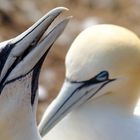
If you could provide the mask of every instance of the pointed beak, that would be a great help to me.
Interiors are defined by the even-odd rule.
[[[24,32],[18,36],[8,41],[4,42],[0,44],[0,48],[3,48],[4,51],[8,50],[7,54],[6,52],[5,60],[2,65],[2,68],[0,72],[0,82],[1,84],[5,84],[8,82],[17,78],[25,75],[31,71],[35,66],[38,62],[45,59],[45,57],[53,44],[56,40],[61,34],[69,21],[70,17],[67,18],[62,21],[58,24],[43,38],[42,37],[45,32],[49,27],[54,20],[64,11],[68,9],[61,7],[59,7],[52,10],[43,17],[32,26]]]
[[[60,91],[60,92],[56,98],[50,105],[47,109],[39,125],[39,131],[42,137],[47,134],[50,130],[51,129],[65,116],[74,108],[78,106],[79,106],[87,101],[97,94],[104,86],[114,80],[106,79],[108,80],[102,81],[104,82],[95,83],[91,84],[87,82],[71,82],[66,80],[63,85]]]

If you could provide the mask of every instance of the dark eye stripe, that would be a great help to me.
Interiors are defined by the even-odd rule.
[[[88,80],[82,81],[71,81],[71,80],[67,78],[65,79],[71,83],[81,83],[82,85],[82,83],[86,86],[90,85],[94,83],[96,84],[97,83],[103,82],[109,79],[109,73],[107,71],[103,71],[101,72],[94,77]]]

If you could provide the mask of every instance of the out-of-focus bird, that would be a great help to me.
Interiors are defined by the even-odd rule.
[[[117,26],[113,25],[96,25],[89,28],[84,31],[76,38],[67,54],[66,59],[66,77],[64,83],[60,92],[56,98],[48,108],[39,126],[39,131],[43,137],[59,120],[60,122],[43,138],[46,140],[116,140],[140,140],[140,116],[134,116],[134,110],[140,95],[140,40],[137,35],[130,31],[122,27]],[[61,119],[65,116],[66,116],[62,121]]]
[[[48,13],[32,26],[27,30],[18,36],[14,38],[4,42],[0,43],[0,140],[41,140],[41,138],[37,128],[36,119],[36,109],[38,101],[37,88],[38,90],[38,80],[41,67],[44,60],[51,47],[56,40],[61,34],[69,21],[69,17],[63,20],[52,29],[46,36],[42,38],[43,35],[50,25],[61,13],[68,9],[61,7],[54,9]]]

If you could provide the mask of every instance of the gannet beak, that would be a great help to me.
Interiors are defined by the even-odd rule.
[[[109,76],[108,72],[104,71],[106,72],[98,73],[101,75],[98,75],[89,80],[80,82],[75,81],[65,80],[60,92],[56,98],[48,108],[43,117],[40,124],[39,125],[39,129],[41,136],[43,136],[59,121],[68,113],[75,107],[78,106],[92,98],[94,96],[101,91],[102,88],[109,83],[115,80],[116,79],[109,79],[108,76]],[[98,76],[98,80],[97,78]]]
[[[1,87],[4,87],[4,85],[23,76],[24,76],[34,69],[36,66],[41,67],[41,65],[51,47],[56,40],[61,34],[65,28],[70,18],[70,17],[67,18],[62,21],[53,28],[45,37],[41,39],[41,38],[50,25],[55,19],[59,14],[68,9],[61,7],[59,7],[52,10],[48,13],[32,26],[24,32],[18,36],[10,40],[1,43],[0,46],[0,54],[1,58],[0,69],[0,81]]]

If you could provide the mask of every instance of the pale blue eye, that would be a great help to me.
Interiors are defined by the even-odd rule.
[[[101,72],[96,76],[96,80],[99,81],[103,81],[108,80],[109,74],[107,71],[103,71]]]

